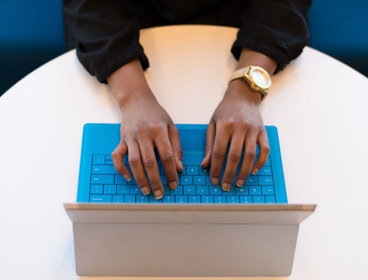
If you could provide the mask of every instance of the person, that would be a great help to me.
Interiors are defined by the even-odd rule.
[[[178,172],[183,171],[182,152],[178,131],[169,115],[156,99],[145,78],[143,71],[149,67],[149,62],[139,41],[139,30],[148,27],[177,24],[208,24],[232,26],[240,28],[231,50],[232,54],[238,60],[237,69],[246,69],[250,66],[259,66],[263,73],[272,75],[283,69],[289,62],[297,57],[310,40],[306,16],[311,0],[148,0],[112,0],[108,1],[90,0],[64,0],[65,31],[68,49],[77,48],[77,57],[90,74],[95,75],[99,82],[108,84],[121,110],[122,123],[121,128],[121,141],[112,154],[113,162],[117,171],[129,181],[132,177],[123,161],[123,157],[128,153],[128,162],[134,177],[143,194],[147,195],[152,191],[156,199],[161,199],[164,194],[155,154],[157,150],[165,172],[169,188],[174,190],[178,185]],[[269,153],[269,146],[266,132],[259,109],[264,93],[242,79],[233,79],[229,84],[222,100],[215,110],[208,126],[206,144],[202,166],[210,168],[211,184],[220,185],[224,191],[229,191],[239,164],[240,169],[235,180],[237,186],[242,187],[251,172],[255,174],[266,163]],[[228,149],[225,171],[221,179],[221,172]],[[260,151],[257,161],[256,156],[257,143]],[[244,157],[240,156],[244,148]]]

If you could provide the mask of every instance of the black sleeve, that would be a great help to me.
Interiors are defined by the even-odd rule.
[[[107,77],[120,67],[138,58],[142,65],[143,69],[149,68],[149,64],[148,60],[144,53],[143,47],[139,43],[139,30],[138,19],[125,4],[128,1],[116,0],[111,0],[107,1],[99,0],[64,0],[64,23],[68,49],[76,48],[78,58],[85,68],[91,75],[95,75],[100,82],[106,82]]]
[[[232,47],[232,52],[236,59],[239,59],[242,48],[246,47],[269,56],[277,62],[277,67],[276,72],[281,70],[293,59],[300,55],[303,49],[309,42],[309,33],[306,15],[312,0],[250,0],[246,6],[242,19],[242,25],[237,35],[237,38]]]

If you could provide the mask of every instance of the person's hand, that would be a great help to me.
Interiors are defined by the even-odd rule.
[[[213,185],[219,185],[222,168],[225,158],[228,145],[230,145],[228,153],[226,167],[222,179],[221,184],[223,191],[229,191],[231,187],[238,165],[242,164],[236,179],[236,186],[242,187],[251,171],[255,173],[266,164],[269,153],[269,147],[267,135],[259,110],[259,106],[261,99],[261,94],[252,90],[246,82],[246,81],[238,79],[231,82],[222,100],[216,109],[212,117],[207,130],[207,135],[205,153],[202,163],[202,167],[207,167],[211,164],[210,173],[211,181]],[[260,150],[258,159],[255,163],[257,143],[258,143]],[[240,163],[243,147],[244,151],[243,161]]]
[[[123,158],[128,152],[128,161],[136,182],[144,195],[149,194],[151,189],[156,199],[162,198],[164,193],[163,186],[160,177],[159,170],[155,154],[155,147],[157,150],[165,171],[168,186],[172,189],[176,189],[178,182],[178,178],[177,171],[181,172],[183,169],[182,162],[182,150],[178,131],[173,122],[165,110],[160,106],[146,82],[141,80],[141,76],[137,81],[137,79],[143,72],[139,64],[133,64],[131,71],[124,66],[110,77],[108,81],[121,109],[122,118],[121,133],[121,139],[120,143],[112,154],[113,163],[117,171],[128,180],[131,180],[131,175],[124,163]],[[123,85],[126,82],[133,86]],[[131,79],[127,78],[131,75]]]

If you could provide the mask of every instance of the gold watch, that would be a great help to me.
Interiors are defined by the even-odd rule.
[[[229,84],[233,80],[242,78],[247,81],[252,89],[261,93],[262,95],[262,100],[268,93],[272,83],[271,78],[267,71],[261,67],[255,66],[249,66],[235,71],[231,76],[229,80]]]

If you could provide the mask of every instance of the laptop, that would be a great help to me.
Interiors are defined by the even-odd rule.
[[[228,276],[286,276],[291,273],[299,225],[306,218],[315,210],[316,205],[288,205],[277,130],[275,126],[266,126],[270,147],[270,156],[265,166],[255,175],[250,175],[242,188],[232,186],[229,192],[223,191],[220,186],[213,186],[209,179],[209,170],[200,166],[203,156],[207,125],[177,124],[180,135],[183,152],[184,171],[179,176],[179,184],[176,190],[170,190],[167,186],[164,171],[158,159],[159,169],[164,188],[164,197],[158,201],[152,194],[144,196],[133,179],[128,182],[114,169],[111,154],[120,141],[120,124],[85,124],[83,134],[77,202],[65,204],[66,210],[73,223],[73,228],[76,264],[76,271],[79,276],[152,276],[156,277],[175,276],[205,276],[209,277]],[[126,157],[124,161],[128,165]]]

